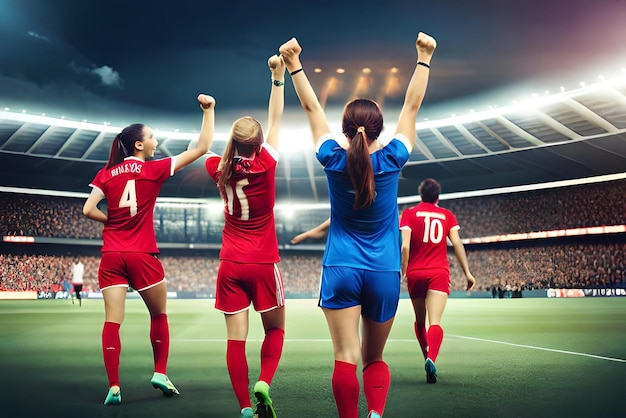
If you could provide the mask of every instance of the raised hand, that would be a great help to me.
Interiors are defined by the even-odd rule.
[[[207,110],[215,106],[215,100],[212,96],[204,94],[200,94],[197,99],[200,105],[200,106],[203,110]]]
[[[280,54],[283,58],[287,65],[287,67],[291,69],[291,65],[299,61],[299,56],[302,51],[302,48],[299,44],[296,38],[294,37],[280,46],[279,51]]]
[[[437,45],[436,40],[432,37],[422,32],[419,32],[416,42],[416,47],[420,60],[425,59],[430,59]]]

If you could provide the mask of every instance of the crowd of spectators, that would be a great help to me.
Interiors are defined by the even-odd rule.
[[[62,282],[66,279],[71,279],[73,256],[42,255],[29,255],[25,254],[17,255],[0,253],[0,291],[36,291],[55,292],[63,290]],[[85,267],[83,291],[89,292],[97,290],[97,269],[101,258],[93,256],[81,258]]]
[[[99,223],[87,219],[82,212],[83,199],[64,197],[6,193],[0,193],[0,235],[5,236],[24,236],[70,238],[95,239],[101,238],[103,226]]]
[[[460,221],[462,238],[473,238],[507,234],[626,224],[626,179],[530,191],[442,200],[439,205],[452,210]],[[84,199],[79,198],[5,193],[0,193],[0,234],[6,235],[63,238],[100,239],[103,225],[83,217],[82,206]],[[165,243],[220,243],[223,223],[221,213],[214,214],[199,204],[186,208],[180,208],[157,204],[155,219],[155,229],[158,241]],[[309,216],[287,220],[279,210],[276,214],[277,232],[280,244],[287,244],[294,235],[324,221],[328,216],[328,210],[319,210],[317,218]]]
[[[477,290],[488,291],[498,287],[514,291],[555,288],[593,288],[626,287],[626,243],[609,242],[597,243],[582,242],[564,243],[547,243],[541,244],[529,244],[506,248],[493,247],[479,248],[471,246],[466,247],[471,269],[478,281]],[[73,258],[68,256],[0,254],[0,290],[59,290],[62,279],[69,277]],[[213,295],[215,290],[215,281],[219,260],[216,250],[205,254],[197,253],[191,256],[162,254],[160,258],[163,264],[168,282],[168,290],[179,292],[198,292]],[[280,266],[283,276],[286,294],[307,297],[317,297],[321,267],[321,253],[305,253],[283,252]],[[84,285],[85,291],[97,291],[97,272],[100,256],[81,256],[85,266]],[[452,290],[460,291],[464,290],[464,277],[450,251]]]
[[[489,248],[475,249],[470,246],[466,246],[471,269],[475,277],[479,278],[478,290],[489,291],[494,288],[507,289],[515,291],[555,288],[626,288],[626,242],[592,243],[565,243],[559,242],[545,245],[520,245],[508,248]],[[451,257],[451,271],[452,289],[461,291],[466,279],[461,270],[454,266]]]
[[[577,228],[626,224],[626,179],[531,191],[441,200],[440,205],[453,211],[460,222],[462,238],[475,238],[497,235]],[[513,291],[553,288],[581,288],[626,287],[623,233],[615,240],[596,243],[563,239],[548,239],[538,243],[528,240],[482,246],[466,245],[471,269],[479,280],[477,290],[488,291],[499,288]],[[57,238],[60,244],[81,244],[68,239],[100,240],[103,226],[87,219],[82,213],[83,198],[6,193],[0,193],[0,233],[4,236],[25,236]],[[17,290],[55,291],[60,289],[62,279],[69,277],[73,259],[69,251],[63,255],[51,255],[0,253],[0,291]],[[220,242],[221,216],[198,205],[189,207],[156,206],[155,227],[159,243]],[[174,255],[162,254],[161,258],[171,291],[213,294],[219,260],[215,250],[202,254],[181,253]],[[281,265],[287,294],[316,297],[321,265],[321,252],[289,251],[287,246],[282,251]],[[288,221],[280,212],[276,214],[279,242],[286,245],[295,234],[325,220],[329,213],[322,211]],[[81,257],[85,263],[84,291],[97,291],[97,273],[100,257],[97,251],[92,255]],[[452,290],[463,290],[464,278],[450,252]]]
[[[618,180],[609,182],[589,184],[487,196],[462,198],[442,201],[440,205],[452,211],[457,217],[462,228],[462,236],[466,238],[577,228],[626,224],[626,180]]]

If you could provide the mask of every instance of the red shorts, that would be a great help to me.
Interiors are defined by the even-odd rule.
[[[247,310],[251,302],[257,312],[264,312],[284,306],[285,300],[282,276],[277,265],[272,263],[238,263],[226,260],[221,260],[218,270],[216,285],[216,294],[215,309],[228,314],[233,314]]]
[[[165,274],[161,263],[155,254],[132,252],[103,252],[98,271],[98,282],[101,290],[111,287],[127,287],[130,285],[134,290],[141,291],[146,290],[160,283],[165,281]]]
[[[425,298],[428,290],[434,290],[443,292],[449,295],[451,285],[449,271],[445,269],[421,269],[407,272],[407,286],[409,294],[412,299],[417,298]]]

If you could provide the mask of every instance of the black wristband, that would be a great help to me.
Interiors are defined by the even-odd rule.
[[[291,72],[290,71],[290,76],[294,76],[296,74],[304,70],[302,69],[304,68],[300,68],[296,70],[295,70]]]
[[[417,64],[418,65],[424,66],[425,67],[429,69],[430,69],[430,65],[424,62],[418,61]]]

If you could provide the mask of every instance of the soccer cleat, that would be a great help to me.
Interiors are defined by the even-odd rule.
[[[254,414],[252,408],[250,407],[246,407],[241,410],[241,418],[254,418]]]
[[[179,395],[180,393],[169,379],[165,374],[155,372],[151,380],[152,385],[156,389],[160,389],[166,397],[172,397],[174,394]]]
[[[381,415],[377,412],[373,410],[369,412],[367,418],[381,418]]]
[[[431,359],[427,358],[425,364],[426,377],[427,383],[432,384],[436,383],[437,381],[437,371],[436,367],[434,363]]]
[[[276,418],[276,414],[273,406],[272,401],[269,395],[269,386],[266,382],[262,381],[258,381],[254,387],[254,394],[257,399],[256,409],[254,414],[254,418]]]
[[[119,386],[112,386],[109,390],[106,398],[104,402],[104,405],[120,405],[121,403],[121,390]]]

